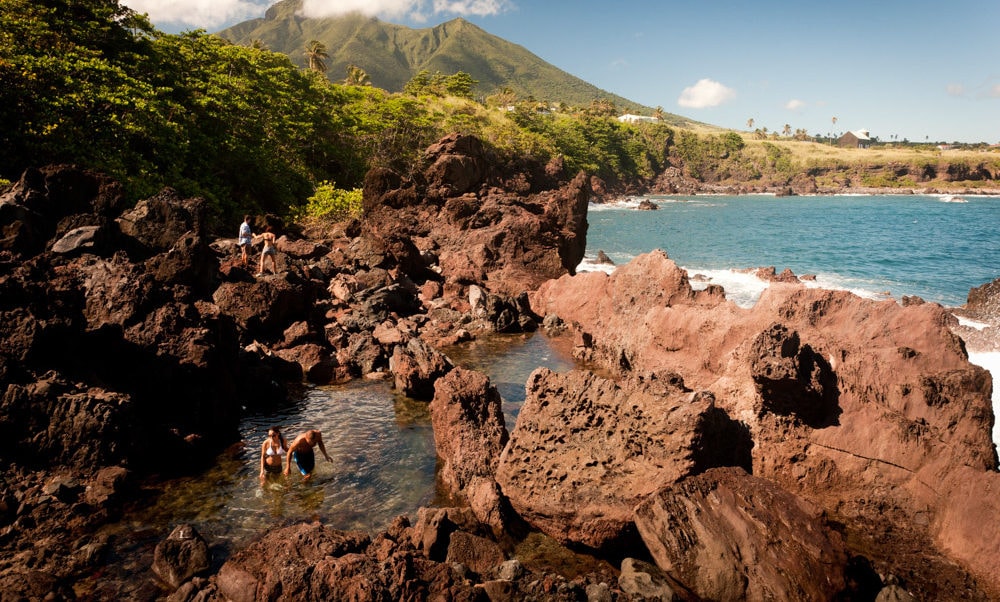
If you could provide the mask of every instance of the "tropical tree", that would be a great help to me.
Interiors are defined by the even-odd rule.
[[[343,83],[346,85],[361,86],[370,86],[371,84],[370,78],[366,71],[359,67],[353,64],[346,67],[347,74]]]
[[[662,106],[657,106],[654,112],[653,117],[661,121],[664,117],[664,110]]]
[[[785,136],[790,136],[792,131],[791,125],[786,123],[783,127],[782,134]]]
[[[749,118],[746,123],[748,128],[748,129],[752,129],[755,122],[756,121],[752,118]]]
[[[306,46],[305,55],[307,59],[309,69],[325,74],[327,70],[326,60],[329,56],[325,44],[317,40],[310,40]]]
[[[600,116],[613,116],[617,114],[617,109],[613,101],[603,98],[601,99],[595,99],[592,101],[588,111],[591,115]]]

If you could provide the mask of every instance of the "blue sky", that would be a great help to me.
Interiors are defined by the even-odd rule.
[[[621,0],[614,2],[587,0],[305,0],[304,9],[316,17],[354,9],[389,21],[423,29],[460,16],[493,34],[520,45],[550,63],[605,90],[640,103],[714,125],[745,131],[750,118],[756,128],[805,130],[812,135],[866,129],[884,141],[1000,142],[1000,0],[953,0],[946,2],[919,0],[843,0],[837,3],[733,0]],[[168,33],[200,27],[212,32],[248,18],[261,17],[271,2],[264,0],[121,0],[124,5],[148,14],[155,25]]]

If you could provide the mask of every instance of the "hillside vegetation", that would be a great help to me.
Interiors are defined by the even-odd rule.
[[[848,151],[810,142],[766,141],[697,124],[684,128],[669,120],[624,124],[616,118],[622,109],[606,98],[578,104],[540,102],[499,93],[483,96],[469,65],[448,74],[420,70],[395,93],[370,85],[331,83],[320,69],[302,68],[285,55],[252,45],[239,45],[201,31],[169,36],[155,30],[147,20],[112,0],[5,0],[0,16],[0,163],[0,179],[15,180],[25,168],[52,163],[71,163],[102,171],[121,181],[132,199],[146,198],[168,185],[183,194],[208,198],[217,216],[229,222],[246,211],[299,215],[308,208],[330,206],[329,199],[357,198],[336,191],[357,189],[370,167],[384,166],[406,174],[419,167],[422,149],[451,132],[476,135],[486,143],[499,169],[561,157],[569,173],[583,170],[604,180],[611,191],[664,190],[664,173],[688,187],[727,186],[756,191],[791,186],[804,190],[866,185],[896,187],[937,185],[981,187],[997,180],[1000,158],[994,153],[958,155],[880,150]]]

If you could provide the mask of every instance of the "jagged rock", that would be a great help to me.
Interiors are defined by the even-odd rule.
[[[472,137],[452,136],[429,148],[427,154],[430,167],[418,179],[408,180],[385,170],[369,171],[364,190],[363,240],[382,257],[390,257],[389,248],[411,249],[398,264],[417,283],[440,279],[460,287],[487,282],[491,292],[512,296],[533,288],[546,279],[575,270],[585,252],[586,210],[591,191],[588,178],[582,173],[558,190],[538,191],[525,198],[525,192],[511,192],[488,184],[508,181],[487,169],[480,142]],[[431,271],[424,255],[405,245],[405,241],[417,239],[434,240],[435,271]],[[377,261],[366,259],[368,265],[378,265]]]
[[[459,493],[476,477],[493,477],[496,467],[496,460],[507,443],[508,437],[501,406],[501,399],[498,391],[490,383],[488,377],[479,372],[456,367],[435,383],[433,399],[429,407],[434,428],[435,446],[444,464],[439,473],[443,482]]]
[[[419,338],[410,338],[406,345],[395,345],[389,361],[389,369],[393,375],[396,389],[402,392],[409,397],[420,400],[431,400],[435,394],[435,383],[450,372],[455,367],[449,359]]]
[[[204,236],[206,205],[204,199],[184,199],[172,189],[166,189],[152,198],[141,201],[132,209],[122,214],[116,221],[122,233],[137,242],[139,247],[152,254],[169,251],[181,237],[190,232],[196,236]]]
[[[994,511],[995,497],[983,493],[1000,483],[992,437],[991,379],[985,371],[969,362],[962,341],[950,331],[956,320],[944,307],[929,303],[902,307],[893,300],[871,301],[846,292],[811,289],[798,284],[772,283],[752,309],[742,309],[718,295],[693,294],[684,273],[660,251],[638,257],[609,275],[595,272],[549,281],[532,296],[532,310],[542,315],[556,314],[579,335],[587,335],[589,357],[622,374],[665,367],[682,375],[687,387],[714,392],[717,407],[746,424],[753,437],[752,474],[772,481],[837,517],[849,537],[857,539],[876,564],[907,562],[911,582],[962,584],[964,570],[976,575],[988,591],[1000,590],[1000,569],[983,559],[1000,550],[1000,529],[976,521]],[[767,366],[786,374],[787,397],[783,403],[766,402]],[[785,334],[766,345],[768,359],[760,363],[761,335],[777,323]],[[782,359],[781,349],[787,342],[792,350],[791,332],[798,334],[798,351]],[[497,476],[517,509],[516,492]],[[802,392],[814,400],[803,406]]]

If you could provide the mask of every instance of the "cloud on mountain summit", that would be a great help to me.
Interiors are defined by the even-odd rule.
[[[360,12],[366,15],[393,18],[404,18],[421,22],[433,15],[468,16],[486,16],[495,15],[515,7],[511,0],[303,0],[301,14],[306,17],[317,18],[334,16],[351,12]],[[172,25],[213,30],[248,19],[261,17],[274,0],[120,0],[122,4],[140,13],[146,13],[152,22],[158,26]]]
[[[409,18],[419,21],[425,20],[430,15],[488,16],[498,14],[512,7],[511,0],[332,0],[303,0],[302,16],[314,18],[326,17],[353,12],[360,12],[367,15],[376,16]]]

